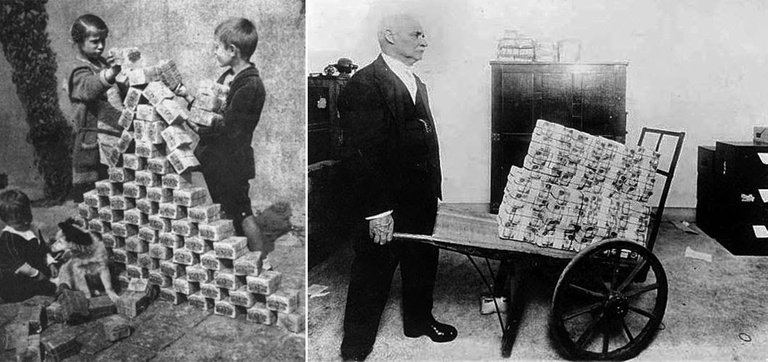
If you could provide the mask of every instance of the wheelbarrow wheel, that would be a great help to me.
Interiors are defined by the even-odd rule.
[[[658,330],[666,309],[668,287],[666,275],[660,261],[644,246],[628,240],[612,239],[591,246],[577,254],[569,263],[560,276],[553,295],[550,318],[550,331],[567,357],[575,359],[602,360],[626,360],[639,354],[651,341]]]

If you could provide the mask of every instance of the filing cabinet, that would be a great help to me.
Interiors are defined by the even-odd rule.
[[[701,229],[716,239],[732,253],[736,255],[768,255],[768,190],[768,145],[745,142],[716,142],[714,153],[714,162],[710,168],[708,163],[711,158],[711,150],[699,148],[699,170],[697,192],[697,221]],[[711,177],[707,174],[711,169]],[[702,220],[698,220],[701,212]]]

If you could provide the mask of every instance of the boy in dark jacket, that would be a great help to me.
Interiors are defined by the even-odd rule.
[[[16,302],[25,300],[35,295],[54,295],[57,286],[50,282],[51,272],[49,265],[54,262],[45,243],[37,238],[31,227],[32,217],[30,200],[23,192],[13,189],[0,192],[0,219],[6,224],[0,235],[0,298],[5,302]]]
[[[262,259],[274,247],[270,245],[263,245],[259,229],[252,211],[249,195],[249,180],[255,177],[255,167],[254,154],[251,145],[254,130],[258,123],[265,100],[265,90],[257,69],[249,60],[256,48],[258,41],[258,35],[252,22],[243,18],[233,18],[223,22],[216,27],[214,35],[215,56],[220,66],[229,68],[217,81],[221,84],[230,84],[223,119],[209,127],[196,127],[201,138],[196,154],[200,162],[203,174],[214,202],[220,203],[227,217],[233,219],[237,234],[247,236],[249,251],[262,251]]]

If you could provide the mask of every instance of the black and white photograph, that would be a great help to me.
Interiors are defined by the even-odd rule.
[[[307,3],[308,245],[307,360],[351,360],[759,360],[768,355],[768,316],[765,311],[768,222],[765,172],[768,168],[768,89],[765,82],[767,4],[757,1],[610,1],[606,0],[480,1],[315,0]]]
[[[768,26],[768,3],[756,0],[357,0],[157,0],[0,0],[0,361],[319,361],[764,360],[768,354],[768,135]]]
[[[4,54],[0,62],[0,334],[1,361],[305,361],[306,225],[305,4],[304,0],[190,1],[1,0],[0,5],[0,40]]]

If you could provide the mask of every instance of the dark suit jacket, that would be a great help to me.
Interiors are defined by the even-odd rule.
[[[352,77],[339,97],[339,111],[344,140],[343,158],[351,178],[357,206],[357,216],[371,216],[390,210],[396,210],[409,200],[402,200],[415,192],[431,194],[433,200],[441,198],[441,174],[437,138],[430,109],[425,85],[416,77],[418,89],[416,107],[406,87],[387,65],[380,55],[374,62],[360,70]],[[413,110],[421,105],[425,108],[418,117],[414,117]]]

